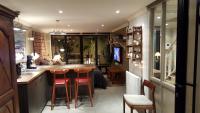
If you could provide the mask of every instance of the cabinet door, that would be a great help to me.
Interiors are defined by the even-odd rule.
[[[38,101],[39,101],[38,97],[39,98],[38,92],[39,94],[39,90],[38,87],[39,89],[38,81],[38,77],[37,79],[31,82],[28,86],[28,104],[29,108],[28,106],[29,110],[29,113],[39,113],[39,108],[40,106]]]
[[[0,113],[19,113],[18,100],[16,83],[15,68],[15,53],[13,33],[13,28],[12,19],[15,17],[12,17],[12,15],[6,13],[12,12],[11,11],[0,5]]]
[[[28,92],[29,108],[29,113],[38,113],[42,112],[42,111],[45,106],[47,102],[47,93],[48,89],[47,76],[46,77],[44,72],[41,76],[40,74],[40,77],[37,78],[29,84],[28,88]]]

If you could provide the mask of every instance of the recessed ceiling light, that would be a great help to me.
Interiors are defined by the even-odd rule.
[[[100,26],[104,27],[104,24],[103,24]]]
[[[170,25],[166,23],[166,26]]]
[[[116,10],[115,13],[118,14],[120,13],[120,10]]]
[[[63,52],[66,50],[62,48],[61,47],[60,51]]]
[[[161,17],[159,16],[157,16],[157,19],[161,19]]]
[[[73,31],[73,29],[69,30],[72,31]]]
[[[72,25],[67,25],[69,27]]]
[[[28,30],[24,29],[21,31],[25,32]]]
[[[61,14],[64,12],[61,10],[59,10],[58,13]]]

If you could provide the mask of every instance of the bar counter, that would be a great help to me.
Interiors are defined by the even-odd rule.
[[[22,74],[17,80],[18,90],[20,109],[20,113],[41,113],[46,104],[50,99],[51,95],[51,89],[53,82],[52,75],[49,70],[57,68],[62,69],[68,68],[70,70],[67,74],[70,79],[71,79],[72,85],[71,87],[72,91],[72,97],[74,94],[74,88],[73,81],[74,83],[74,78],[76,78],[76,74],[73,70],[73,69],[83,67],[90,67],[95,69],[96,67],[95,65],[75,64],[71,64],[69,65],[55,65],[41,66],[37,66],[37,69],[27,69],[26,72],[22,72]],[[64,88],[62,89],[57,91],[56,97],[63,97],[63,94],[65,97],[65,90],[63,90]],[[87,94],[87,90],[85,87],[81,87],[79,92],[81,95],[85,95],[86,92]],[[94,89],[93,85],[92,86],[92,94],[94,93]],[[93,80],[93,76],[91,76],[92,80],[92,84],[93,84]]]
[[[17,80],[17,84],[28,84],[35,79],[41,75],[43,74],[41,73],[43,73],[50,70],[51,69],[64,69],[66,68],[72,70],[76,68],[86,67],[90,67],[95,69],[96,67],[95,65],[85,64],[71,64],[67,65],[51,65],[37,66],[37,69],[27,69],[24,73],[23,71],[21,75]]]

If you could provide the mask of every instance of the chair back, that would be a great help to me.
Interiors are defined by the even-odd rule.
[[[88,67],[82,67],[80,68],[75,68],[74,70],[77,74],[77,78],[80,78],[80,74],[86,74],[86,77],[89,78],[89,72],[93,71],[92,70],[92,68]]]
[[[70,70],[68,69],[51,69],[50,71],[53,75],[53,77],[54,81],[57,77],[55,76],[59,75],[63,75],[63,78],[66,79],[66,73]]]
[[[155,91],[156,87],[151,81],[145,80],[143,81],[142,90],[142,95],[146,94],[144,92],[144,87],[148,87],[146,88],[150,89],[150,95],[152,99],[154,107],[155,105]]]

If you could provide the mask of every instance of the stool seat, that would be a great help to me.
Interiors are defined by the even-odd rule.
[[[58,85],[62,85],[69,82],[69,79],[55,79],[55,84]]]
[[[76,78],[75,81],[81,84],[88,84],[89,80],[89,78]]]

